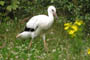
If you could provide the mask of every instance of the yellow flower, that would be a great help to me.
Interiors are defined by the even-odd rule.
[[[65,23],[64,26],[65,26],[64,30],[68,30],[71,25],[71,23]]]
[[[72,24],[70,23],[65,23],[64,26],[70,26]]]
[[[66,30],[70,29],[69,28],[69,26],[67,26],[63,29]]]
[[[78,21],[80,20],[76,20],[75,23],[76,24],[80,26],[82,23],[83,25],[83,21],[82,20]]]
[[[76,31],[78,30],[78,29],[77,25],[72,25],[71,28]]]
[[[68,34],[69,33],[71,35],[73,35],[75,32],[75,30],[69,30]]]
[[[88,49],[88,53],[90,56],[90,49]]]

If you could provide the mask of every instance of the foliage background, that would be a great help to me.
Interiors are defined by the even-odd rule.
[[[56,60],[54,59],[58,60],[59,58],[57,57],[59,57],[63,60],[66,58],[66,60],[81,60],[80,56],[81,57],[85,59],[83,60],[89,59],[88,56],[85,55],[87,54],[81,55],[82,54],[86,51],[85,48],[87,49],[90,45],[89,46],[90,38],[89,40],[90,32],[90,0],[0,0],[0,41],[1,41],[0,45],[2,45],[2,43],[5,39],[5,42],[8,44],[14,45],[11,43],[13,42],[16,47],[21,45],[18,44],[24,45],[23,44],[19,42],[22,42],[20,41],[13,41],[16,40],[15,38],[16,34],[18,31],[19,30],[23,30],[23,28],[25,24],[21,24],[19,23],[25,20],[27,20],[31,17],[35,15],[42,14],[47,14],[47,10],[48,6],[53,5],[55,6],[57,10],[57,14],[59,18],[58,23],[56,21],[56,26],[55,24],[54,29],[57,29],[55,30],[51,30],[53,31],[57,34],[56,39],[56,40],[61,43],[59,43],[55,42],[57,43],[56,47],[59,47],[60,47],[60,51],[56,48],[56,52],[47,54],[45,56],[43,55],[41,55],[46,53],[44,51],[40,52],[40,48],[42,50],[44,49],[37,47],[39,48],[34,47],[32,48],[36,48],[31,50],[33,51],[28,51],[33,54],[30,56],[35,60],[35,57],[33,57],[39,55],[41,56],[41,60],[47,59],[48,60],[49,60],[51,59],[47,57],[52,57],[51,60],[53,59]],[[72,40],[74,41],[70,41],[70,40],[67,36],[67,35],[64,30],[64,23],[69,22],[73,22],[78,18],[84,21],[85,25],[83,28],[84,29],[83,34],[83,41],[84,39],[83,43],[79,42],[81,41],[80,39],[78,43],[77,40],[80,38],[76,39]],[[4,56],[5,59],[8,54],[10,55],[7,59],[9,59],[10,56],[12,58],[16,56],[12,55],[12,52],[9,52],[15,50],[17,52],[18,50],[17,49],[13,47],[14,48],[10,48],[10,51],[7,48],[11,46],[9,45],[6,46],[6,47],[0,50]],[[25,55],[26,52],[21,49],[25,49],[21,46],[22,47],[19,51],[18,55],[20,59],[19,60],[23,57],[24,54],[24,58],[27,58],[27,55]],[[50,47],[48,48],[51,48],[52,51],[53,46],[55,47],[53,44],[56,44],[53,42],[49,44],[53,45]],[[39,45],[38,44],[37,42],[35,46]],[[9,53],[7,54],[3,52],[7,52]],[[58,24],[60,27],[57,28]],[[55,37],[51,35],[51,36],[48,37]],[[12,36],[13,35],[12,39],[10,36]],[[26,43],[29,41],[30,40],[26,41]],[[15,34],[12,32],[16,32]],[[3,35],[5,36],[7,37],[3,37]],[[24,48],[26,45],[28,44],[26,44],[25,44]],[[14,28],[14,29],[11,28],[15,27]],[[60,34],[60,36],[57,35]],[[43,56],[45,57],[43,58],[42,56]],[[58,38],[60,37],[61,39]],[[17,42],[17,44],[15,43],[16,42]],[[77,50],[79,49],[80,51]],[[23,52],[25,53],[20,53]],[[61,54],[60,56],[58,55]],[[39,39],[38,37],[37,39]],[[38,49],[36,50],[34,49]],[[8,30],[9,29],[11,30]],[[9,34],[11,35],[8,35]],[[3,41],[2,40],[3,38]],[[77,45],[74,45],[75,44]],[[41,48],[41,45],[40,46]],[[69,57],[71,58],[68,58]]]
[[[89,29],[87,30],[86,30],[89,34],[90,32],[88,31],[90,29],[88,28],[90,24],[89,25],[90,19],[90,3],[89,5],[90,1],[88,0],[83,0],[85,1],[81,0],[14,0],[6,1],[8,0],[3,0],[1,1],[0,2],[0,21],[5,21],[13,19],[12,20],[22,19],[29,16],[32,16],[43,13],[43,14],[48,12],[46,10],[49,5],[52,5],[56,6],[58,15],[61,17],[64,17],[65,18],[69,21],[73,21],[76,19],[74,18],[79,18],[83,20],[84,20],[84,21],[87,25],[86,24],[86,29]]]

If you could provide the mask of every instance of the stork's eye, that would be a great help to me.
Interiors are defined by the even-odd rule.
[[[54,12],[53,8],[52,11],[53,12]]]

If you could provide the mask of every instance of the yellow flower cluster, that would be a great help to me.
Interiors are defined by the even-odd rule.
[[[76,19],[75,24],[81,26],[79,25],[83,24],[83,21],[81,20],[77,20]]]
[[[90,49],[88,49],[88,53],[90,56]]]
[[[70,22],[71,23],[66,23],[65,22],[64,27],[65,25],[64,30],[66,30],[68,33],[69,34],[73,36],[75,36],[75,31],[76,33],[79,29],[79,25],[80,27],[83,23],[83,21],[81,20],[76,20],[74,23],[74,24]]]

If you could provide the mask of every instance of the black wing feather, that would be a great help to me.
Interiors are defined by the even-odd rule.
[[[32,28],[25,27],[24,31],[27,31],[34,32],[37,28],[36,29]]]

